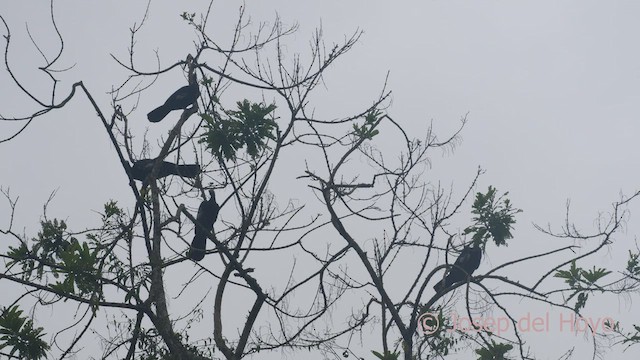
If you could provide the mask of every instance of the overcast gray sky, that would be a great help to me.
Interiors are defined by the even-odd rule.
[[[277,13],[286,24],[300,23],[300,31],[286,43],[291,52],[304,52],[314,29],[322,24],[327,42],[338,42],[360,28],[365,34],[354,50],[340,60],[326,77],[326,87],[315,100],[318,112],[333,118],[368,105],[380,90],[388,70],[393,99],[389,114],[413,132],[423,131],[430,120],[443,137],[455,128],[466,114],[468,122],[455,153],[434,153],[433,179],[463,192],[479,165],[486,170],[477,190],[493,185],[509,193],[514,206],[525,210],[518,218],[513,246],[488,254],[488,262],[494,266],[510,258],[528,255],[535,249],[548,248],[555,242],[534,230],[531,223],[559,227],[564,219],[566,199],[571,199],[573,218],[581,229],[594,230],[598,211],[609,211],[611,203],[637,190],[640,177],[637,138],[640,131],[637,108],[640,103],[640,2],[568,1],[372,1],[246,1],[247,12],[255,22],[272,20]],[[20,197],[17,225],[34,235],[43,204],[53,190],[59,190],[50,211],[78,228],[95,224],[96,213],[108,199],[127,194],[127,182],[100,123],[84,98],[77,98],[67,107],[36,120],[20,137],[0,145],[1,185]],[[75,66],[60,76],[59,92],[64,95],[73,82],[83,80],[105,111],[109,109],[110,96],[105,93],[128,75],[108,55],[126,56],[130,27],[142,17],[146,2],[116,1],[91,2],[74,0],[56,2],[55,15],[66,46],[59,68]],[[2,1],[0,11],[12,29],[12,46],[9,58],[18,78],[42,96],[48,88],[38,88],[47,78],[36,70],[42,60],[26,35],[25,22],[45,54],[54,54],[57,48],[47,5],[24,1]],[[140,65],[153,71],[156,48],[164,66],[182,58],[193,49],[194,34],[178,16],[183,11],[196,12],[205,11],[208,1],[152,1],[147,27],[137,43]],[[4,70],[0,74],[0,115],[28,114],[35,105],[15,88]],[[636,205],[624,237],[604,256],[594,259],[607,266],[619,264],[629,248],[635,248],[640,206]],[[214,29],[228,38],[239,4],[219,1],[213,7]],[[588,310],[622,318],[630,307],[629,301],[610,299]],[[140,130],[147,126],[144,111],[167,92],[156,86],[140,98]],[[569,341],[585,345],[582,335],[564,335],[548,350],[550,360]],[[170,89],[184,81],[175,72],[162,79]],[[615,359],[636,359],[639,351],[633,348]],[[530,342],[539,355],[547,352],[534,347],[545,342],[543,335]],[[71,164],[87,164],[87,169],[66,170]],[[4,221],[7,208],[0,205],[0,221]],[[9,134],[8,127],[0,123],[0,135]]]

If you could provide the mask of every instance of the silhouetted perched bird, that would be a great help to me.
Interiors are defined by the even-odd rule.
[[[178,165],[170,162],[162,161],[158,170],[157,179],[171,175],[177,175],[189,178],[195,178],[200,172],[200,166],[196,164]],[[137,180],[144,181],[151,172],[155,161],[155,159],[143,159],[141,160],[135,161],[131,169],[131,176]]]
[[[196,101],[200,94],[197,82],[193,81],[192,85],[184,86],[176,91],[166,100],[164,104],[148,113],[147,117],[150,122],[158,122],[164,119],[170,111],[184,109]]]
[[[433,287],[436,292],[439,292],[447,288],[453,284],[460,281],[466,281],[468,276],[470,276],[480,265],[482,254],[479,244],[475,243],[473,247],[466,246],[460,254],[444,279],[440,281]]]
[[[189,257],[195,261],[199,261],[203,259],[205,255],[206,247],[207,235],[213,228],[214,223],[217,218],[219,210],[219,206],[216,201],[214,191],[210,190],[211,197],[208,201],[204,201],[200,204],[196,218],[197,222],[195,229],[195,234],[189,252]]]

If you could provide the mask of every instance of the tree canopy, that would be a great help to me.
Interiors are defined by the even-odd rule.
[[[355,112],[337,115],[314,104],[337,60],[345,60],[363,34],[358,30],[337,43],[325,43],[322,27],[311,36],[307,53],[291,53],[286,42],[299,32],[276,17],[271,23],[250,23],[244,6],[240,7],[230,42],[212,29],[216,11],[180,14],[179,20],[192,31],[192,49],[172,59],[137,51],[149,14],[132,26],[126,56],[111,55],[119,70],[126,72],[106,95],[91,90],[90,79],[69,82],[58,67],[64,48],[65,34],[59,30],[52,1],[51,24],[59,35],[58,52],[33,40],[45,59],[39,68],[48,78],[29,85],[17,74],[12,29],[3,13],[5,67],[13,89],[29,97],[34,105],[23,114],[0,114],[3,143],[31,136],[25,129],[41,126],[44,120],[81,102],[92,109],[89,120],[101,125],[100,141],[109,142],[109,159],[89,159],[81,164],[60,162],[58,169],[77,168],[99,187],[127,184],[127,193],[110,198],[93,216],[99,225],[89,227],[62,216],[51,216],[47,208],[56,201],[54,194],[44,206],[39,229],[18,229],[13,220],[21,216],[19,197],[3,184],[4,203],[0,214],[3,264],[0,280],[11,293],[3,295],[0,319],[0,353],[10,358],[185,359],[301,358],[437,359],[456,354],[482,359],[536,359],[540,350],[529,346],[530,328],[551,313],[564,319],[560,325],[582,327],[594,358],[611,346],[632,347],[640,340],[639,325],[622,326],[619,319],[589,317],[588,306],[594,297],[634,297],[640,285],[639,248],[617,240],[630,216],[628,207],[640,193],[620,196],[608,213],[598,215],[594,230],[586,233],[572,225],[569,212],[560,229],[537,227],[540,236],[551,240],[545,250],[514,259],[485,261],[486,255],[506,247],[526,247],[536,240],[518,236],[519,204],[512,204],[507,190],[481,184],[483,169],[471,169],[464,188],[445,187],[433,176],[431,159],[439,150],[452,151],[460,142],[468,118],[463,116],[455,130],[440,136],[426,119],[420,135],[405,130],[408,120],[394,117],[387,77],[380,73],[380,87],[367,104],[352,104]],[[484,260],[469,272],[457,258],[470,246],[480,247]],[[596,259],[615,245],[629,251],[624,262],[603,266]],[[116,162],[118,171],[109,181],[96,181],[91,174],[106,161]],[[191,257],[194,237],[206,235],[205,257]],[[436,293],[431,287],[456,270],[459,276]],[[40,315],[56,311],[66,315],[58,322],[39,321]],[[521,307],[541,309],[534,319],[523,317]],[[572,348],[554,356],[570,359]],[[58,187],[43,176],[41,186]]]

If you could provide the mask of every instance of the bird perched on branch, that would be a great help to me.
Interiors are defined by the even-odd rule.
[[[188,254],[191,259],[195,261],[200,261],[205,257],[207,236],[212,230],[214,224],[217,219],[219,211],[219,206],[216,201],[214,191],[210,189],[210,199],[204,201],[200,204],[196,218],[197,222],[195,225],[195,234]]]
[[[464,281],[479,267],[481,261],[482,253],[478,243],[476,241],[473,246],[474,247],[465,246],[456,260],[449,270],[449,272],[445,278],[437,283],[433,287],[436,292],[440,292],[457,282]]]
[[[156,178],[159,179],[171,175],[177,175],[188,178],[195,178],[200,172],[200,166],[196,164],[179,165],[166,161],[162,161],[159,166],[158,173]],[[134,162],[131,168],[131,177],[137,180],[143,181],[148,177],[152,170],[156,159],[143,159]]]
[[[164,119],[170,111],[184,109],[195,102],[200,95],[200,93],[197,81],[194,80],[187,86],[182,87],[176,91],[166,100],[164,104],[149,112],[147,116],[150,122],[158,122]]]

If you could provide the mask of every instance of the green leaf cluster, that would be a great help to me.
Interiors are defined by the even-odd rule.
[[[117,202],[113,200],[111,200],[105,204],[104,207],[103,221],[105,222],[109,219],[113,217],[122,215],[122,210],[117,206]]]
[[[576,290],[568,297],[567,301],[578,295],[574,309],[577,312],[585,306],[589,294],[594,288],[601,289],[601,287],[596,283],[611,272],[604,268],[596,268],[595,266],[590,270],[586,270],[576,266],[576,262],[574,259],[569,270],[558,270],[554,275],[554,277],[564,279],[571,289]]]
[[[434,309],[429,309],[423,306],[421,309],[422,314],[428,313],[433,314],[437,314],[437,321],[439,325],[436,330],[436,331],[428,335],[431,349],[439,355],[447,356],[451,350],[455,349],[459,342],[458,338],[454,337],[455,333],[451,331],[452,326],[451,324],[450,317],[445,315],[440,306],[439,306]],[[433,322],[432,318],[429,318],[426,325],[433,326]]]
[[[100,289],[94,267],[96,260],[96,252],[92,251],[86,242],[80,244],[77,240],[72,242],[67,250],[60,254],[60,260],[57,264],[62,268],[59,270],[54,269],[54,274],[64,274],[64,279],[51,286],[53,288],[71,294],[75,294],[77,289],[80,294],[92,294]]]
[[[398,351],[394,352],[386,351],[382,353],[376,351],[372,351],[372,352],[378,359],[383,360],[396,360],[399,358],[400,352]]]
[[[54,290],[68,294],[91,295],[95,300],[101,296],[101,287],[98,280],[96,267],[97,251],[90,249],[86,242],[80,243],[76,237],[67,234],[67,224],[62,220],[54,219],[40,222],[42,228],[37,237],[32,240],[34,244],[30,250],[25,242],[16,248],[10,247],[7,256],[13,259],[8,265],[20,264],[23,270],[22,275],[25,280],[30,280],[34,277],[40,281],[48,274],[59,280],[51,286]],[[113,214],[114,209],[110,209]]]
[[[558,270],[554,276],[560,278],[565,279],[565,281],[571,288],[578,289],[582,289],[583,287],[589,287],[595,284],[598,280],[612,272],[602,268],[595,269],[595,265],[592,270],[585,270],[576,266],[576,262],[574,259],[569,270]]]
[[[379,134],[379,130],[375,129],[382,114],[381,110],[373,109],[367,113],[365,117],[365,122],[361,127],[357,124],[353,124],[354,134],[357,138],[364,139],[371,139],[378,134]]]
[[[478,356],[477,360],[509,360],[506,356],[508,352],[513,349],[513,345],[501,343],[497,343],[493,340],[491,340],[491,344],[488,344],[484,347],[475,351]]]
[[[449,352],[455,348],[459,341],[459,339],[449,335],[441,331],[431,342],[431,344],[433,351],[440,355],[445,355],[443,356],[449,355]]]
[[[18,262],[22,263],[23,275],[25,279],[30,278],[34,270],[38,279],[43,277],[45,264],[56,264],[64,252],[69,249],[71,242],[78,241],[73,237],[66,236],[67,224],[62,220],[53,219],[53,220],[41,221],[41,230],[38,234],[37,238],[33,239],[34,244],[30,250],[24,242],[16,248],[10,246],[7,255],[15,260],[10,261],[10,265]],[[33,260],[40,260],[37,262]]]
[[[245,148],[248,155],[254,159],[266,147],[267,140],[276,140],[276,133],[277,125],[272,114],[276,108],[275,104],[268,105],[257,103],[250,103],[247,99],[237,103],[238,110],[225,111],[225,118],[208,114],[200,114],[205,121],[205,132],[199,142],[204,143],[214,156],[234,161],[237,157],[240,149]]]
[[[638,325],[633,325],[635,332],[636,333],[629,333],[625,335],[625,338],[622,343],[629,344],[629,346],[640,343],[640,326]]]
[[[189,13],[185,11],[181,14],[180,15],[181,18],[186,21],[190,23],[193,23],[195,19],[196,15],[196,13]]]
[[[477,193],[476,198],[472,206],[472,213],[475,215],[473,219],[474,224],[468,227],[464,230],[464,234],[473,233],[473,242],[485,244],[491,237],[497,246],[506,245],[506,240],[511,239],[513,236],[511,232],[512,226],[516,222],[514,216],[516,214],[522,212],[522,210],[512,208],[510,200],[505,198],[508,192],[499,197],[496,197],[496,189],[490,185],[486,194]]]
[[[0,350],[10,347],[11,349],[8,354],[11,359],[16,354],[19,359],[30,359],[37,360],[42,358],[46,358],[46,352],[50,346],[41,338],[45,335],[41,327],[34,328],[33,321],[22,316],[23,311],[18,309],[17,305],[8,308],[4,308],[0,317]]]
[[[639,261],[640,253],[633,253],[629,250],[629,258],[626,267],[626,271],[627,271],[629,275],[636,277],[640,277],[640,265]]]

